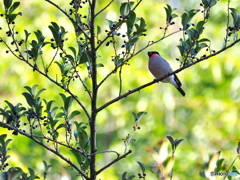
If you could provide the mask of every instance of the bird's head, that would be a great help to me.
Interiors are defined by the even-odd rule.
[[[149,58],[150,57],[155,54],[155,55],[160,56],[160,54],[156,51],[149,51],[148,54]]]

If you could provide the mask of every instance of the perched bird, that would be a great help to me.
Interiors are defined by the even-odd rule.
[[[173,72],[173,71],[171,67],[167,61],[161,57],[159,53],[155,51],[152,51],[148,52],[149,59],[149,62],[148,66],[150,71],[156,79],[160,78],[168,74]],[[181,83],[177,76],[174,74],[162,80],[161,82],[168,83],[170,83],[175,86],[178,91],[184,96],[185,96],[185,93],[181,87],[182,84]]]

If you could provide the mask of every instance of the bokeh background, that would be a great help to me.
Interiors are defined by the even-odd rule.
[[[209,155],[221,151],[220,157],[225,159],[225,163],[229,166],[236,156],[237,139],[240,138],[239,124],[240,108],[240,73],[239,44],[228,50],[178,73],[178,77],[182,82],[187,97],[182,97],[174,87],[168,84],[155,84],[140,91],[108,107],[100,112],[97,119],[98,143],[99,150],[114,150],[122,154],[125,147],[122,139],[132,132],[134,123],[132,112],[146,111],[147,113],[140,122],[141,129],[134,134],[134,141],[130,144],[129,149],[134,150],[132,154],[109,168],[100,175],[98,179],[118,180],[126,170],[131,174],[136,174],[141,171],[136,161],[142,161],[146,166],[147,179],[159,179],[151,170],[155,160],[153,156],[155,148],[157,152],[163,139],[168,135],[174,138],[183,138],[184,140],[179,146],[175,154],[174,174],[173,179],[185,179],[190,177],[194,179],[205,179],[200,176],[203,165],[209,161]],[[0,107],[5,107],[4,100],[8,100],[14,104],[19,102],[26,106],[25,98],[20,94],[25,91],[24,86],[32,86],[37,83],[40,88],[47,88],[42,97],[48,100],[54,99],[61,107],[61,100],[58,94],[63,92],[49,81],[18,60],[9,53],[5,53],[6,48],[0,43]],[[63,162],[54,155],[46,151],[30,140],[22,136],[14,136],[5,129],[0,128],[0,134],[7,133],[8,137],[14,139],[10,144],[10,158],[9,162],[11,166],[18,166],[27,171],[27,167],[32,167],[42,178],[43,168],[42,159],[53,165],[49,174],[48,178],[82,179]],[[47,26],[53,21],[64,27],[69,32],[66,36],[68,40],[66,46],[76,46],[73,28],[68,19],[54,7],[45,1],[40,0],[22,1],[19,10],[23,15],[16,20],[16,28],[19,32],[19,37],[24,37],[24,28],[30,32],[41,30],[47,38],[51,39],[51,33]],[[179,68],[179,62],[175,60],[180,54],[177,47],[181,33],[169,37],[140,53],[129,62],[130,65],[124,66],[122,73],[123,85],[123,93],[153,80],[153,76],[148,71],[148,62],[147,51],[156,50],[172,65],[173,69]],[[149,41],[160,39],[163,35],[163,31],[159,27],[165,27],[165,12],[166,2],[177,9],[176,14],[180,15],[186,10],[202,8],[199,1],[176,0],[168,1],[153,0],[149,1],[143,1],[136,11],[137,16],[145,19],[147,26],[147,36],[140,39],[136,49],[144,48]],[[202,36],[210,39],[212,49],[218,50],[222,48],[226,31],[227,11],[227,0],[221,0],[213,9],[209,21]],[[107,80],[100,90],[98,102],[99,106],[119,95],[119,85],[118,72]],[[114,55],[113,47],[104,45],[98,51],[98,61],[105,66],[98,69],[99,73],[98,79],[100,80],[113,69],[114,65],[110,57]],[[99,36],[100,40],[107,34],[103,31],[108,27],[106,19],[118,20],[120,4],[124,1],[116,1],[98,17],[97,24],[102,28],[102,32]],[[80,97],[88,109],[90,109],[90,103],[85,92],[79,83],[75,82],[72,87],[76,95]],[[115,154],[98,155],[97,164],[98,169],[114,158]],[[176,24],[169,28],[168,33],[180,29],[181,17],[175,19]],[[65,10],[70,9],[69,1],[60,0],[56,3]],[[44,60],[51,59],[53,54],[50,48],[45,47]],[[230,6],[240,11],[240,5],[237,0],[232,0]],[[5,36],[4,25],[4,19],[0,18],[1,27],[0,36]],[[97,1],[97,11],[106,5],[106,1]],[[86,118],[83,113],[74,120],[87,122]],[[191,22],[198,22],[202,16],[200,12]],[[61,150],[74,161],[74,158],[66,149]],[[52,67],[52,73],[59,73],[57,67]],[[86,68],[83,67],[82,74],[86,76]],[[238,160],[234,166],[240,168]],[[4,4],[0,3],[1,12]],[[87,14],[87,10],[83,10],[83,14]],[[170,145],[167,152],[171,153]],[[74,109],[80,109],[75,104]]]

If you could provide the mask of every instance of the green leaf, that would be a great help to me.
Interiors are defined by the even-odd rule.
[[[131,8],[134,3],[135,2],[131,2],[127,3],[129,2],[125,2],[121,4],[120,9],[120,13],[122,17],[124,17],[128,15],[129,15],[129,13],[131,10]]]
[[[204,38],[199,40],[198,39],[198,43],[205,42],[210,42],[210,40],[206,38]]]
[[[19,14],[10,14],[8,17],[9,22],[13,22]]]
[[[80,111],[76,110],[72,112],[71,113],[68,118],[71,120],[72,119],[76,116],[80,114]]]
[[[127,28],[127,35],[130,36],[133,31],[133,28],[134,24],[131,20],[127,20],[126,22]]]
[[[65,125],[63,124],[61,124],[57,126],[56,130],[60,129],[65,127]]]
[[[69,48],[72,52],[75,58],[76,58],[77,54],[76,49],[73,47],[69,47]]]
[[[201,49],[209,46],[205,43],[201,43],[200,42],[199,47],[201,47]]]
[[[208,0],[202,0],[202,4],[203,4],[205,9],[209,7],[209,3]]]
[[[46,161],[43,160],[44,167],[44,171],[47,172],[48,172],[51,167],[52,167],[52,165],[48,165]]]
[[[12,13],[20,4],[20,2],[14,2],[12,6],[11,6],[9,10],[9,14],[13,14]]]
[[[201,34],[204,28],[205,27],[203,27],[205,22],[203,21],[199,21],[197,25],[196,26],[196,30],[198,31],[199,35]]]
[[[66,101],[64,103],[64,108],[67,114],[69,114],[73,101],[74,100],[73,97],[69,96],[70,97],[67,97]]]
[[[12,2],[12,0],[4,0],[4,5],[6,10],[7,9],[11,6]]]
[[[25,42],[27,42],[28,38],[29,37],[31,33],[27,33],[29,32],[26,30],[24,30],[25,34]]]
[[[99,63],[95,66],[99,67],[103,67],[105,66],[101,63]]]
[[[174,148],[174,139],[170,136],[166,136],[170,143],[172,147],[173,150]]]
[[[35,99],[38,99],[41,93],[47,89],[42,88],[44,89],[40,89],[35,96]]]
[[[125,171],[122,175],[122,180],[128,180],[127,175],[129,174],[126,172]]]
[[[145,166],[142,162],[138,161],[136,162],[139,164],[142,171],[143,174],[145,171]]]
[[[82,149],[85,149],[86,146],[88,141],[88,136],[86,132],[87,131],[81,130],[83,131],[79,131],[78,134],[79,144]]]
[[[212,7],[218,2],[215,0],[210,0],[209,6]]]
[[[234,165],[232,168],[232,172],[236,172],[236,173],[240,174],[238,170]]]
[[[126,180],[132,180],[135,176],[136,175],[133,175],[129,176],[130,177]]]
[[[144,19],[142,18],[140,18],[140,28],[143,29],[146,27],[146,24]]]
[[[101,32],[101,27],[99,26],[97,26],[97,34],[98,36]]]
[[[217,166],[214,171],[219,172],[221,170],[222,170],[224,159],[223,158],[218,160],[217,159],[216,166]]]
[[[240,142],[238,142],[237,153],[240,154]]]
[[[60,29],[58,25],[56,24],[58,23],[52,22],[50,23],[53,24],[48,26],[51,31],[53,35],[53,37],[56,43],[59,42],[59,31]]]
[[[234,25],[237,24],[238,20],[238,11],[237,10],[233,8],[228,8],[231,10],[231,14],[233,19],[233,23]]]
[[[183,56],[184,52],[184,48],[183,47],[179,45],[180,46],[177,46],[180,52],[181,56]]]
[[[189,11],[187,11],[189,19],[190,20],[201,10],[198,9],[193,9]]]
[[[84,51],[81,56],[80,59],[80,64],[82,64],[90,61],[89,56],[88,56],[86,51]]]
[[[129,15],[129,19],[132,23],[132,24],[136,23],[136,16],[135,12],[131,11]]]
[[[40,179],[37,175],[36,177],[34,170],[30,168],[28,168],[28,172],[30,175],[28,178],[28,180]]]
[[[187,13],[184,13],[182,16],[182,25],[184,29],[185,29],[188,22],[189,22],[189,18]]]
[[[29,106],[31,107],[35,105],[35,101],[34,100],[30,94],[26,92],[22,93],[22,94],[25,98]]]
[[[80,163],[81,165],[81,158],[82,160],[81,155],[78,151],[72,150],[69,151],[72,152],[76,159],[79,165]]]
[[[67,58],[68,58],[68,59],[73,65],[74,61],[74,57],[73,56],[68,54],[68,55],[64,56]]]
[[[176,139],[174,142],[175,150],[177,147],[184,139]]]
[[[167,7],[164,7],[166,14],[166,20],[168,23],[171,15],[171,6],[167,4]]]

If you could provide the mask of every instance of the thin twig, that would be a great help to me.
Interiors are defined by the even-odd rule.
[[[44,72],[35,67],[35,65],[33,65],[27,60],[29,59],[25,59],[23,55],[20,53],[19,57],[2,38],[0,38],[0,39],[6,46],[15,57],[22,61],[26,63],[36,71],[40,74],[42,75],[55,84],[63,89],[72,96],[75,101],[79,104],[87,116],[89,120],[90,118],[90,116],[87,110],[80,100],[67,88],[64,88],[61,84],[54,80],[50,77],[48,76],[47,72]],[[14,43],[15,41],[15,45],[17,49],[20,49],[17,43],[16,43],[17,41],[15,39],[14,34],[13,32],[11,38],[12,36]],[[10,29],[9,23],[7,23],[8,25],[9,30],[12,32],[11,27]],[[44,71],[46,71],[45,68]],[[49,0],[45,0],[47,1]],[[21,52],[20,50],[19,52]]]
[[[228,0],[227,11],[228,15],[227,16],[227,26],[225,27],[227,27],[226,31],[226,35],[224,39],[224,46],[222,47],[226,47],[227,45],[228,38],[229,28],[228,30],[230,15],[230,9],[229,11],[230,7],[230,0]]]
[[[16,131],[20,134],[25,136],[34,141],[38,144],[42,146],[46,149],[50,151],[59,157],[66,162],[72,167],[78,171],[81,175],[82,176],[86,179],[88,179],[87,175],[71,161],[67,158],[65,157],[60,153],[46,145],[37,139],[33,137],[33,136],[18,129],[2,122],[0,120],[0,125],[4,127],[6,127],[12,130]]]
[[[114,0],[111,0],[106,6],[97,13],[96,12],[95,17],[97,16],[110,6]]]
[[[124,158],[133,152],[131,151],[133,150],[129,150],[128,152],[117,158],[108,164],[106,165],[96,172],[96,174],[99,174],[104,170],[109,167],[113,164]]]
[[[58,47],[52,59],[49,64],[46,68],[47,73],[48,71],[48,70],[54,61],[55,57],[56,58],[59,48]]]
[[[123,66],[120,67],[119,76],[119,97],[121,95],[122,91],[122,68]]]
[[[161,41],[166,38],[170,37],[172,35],[182,31],[183,30],[180,30],[176,31],[165,36],[155,41],[149,41],[149,42],[146,46],[139,50],[134,54],[132,55],[124,61],[117,67],[114,68],[110,73],[105,76],[99,84],[98,87],[100,87],[108,77],[115,73],[119,67],[123,66],[124,64],[138,54],[144,50],[157,43]]]
[[[70,19],[71,22],[75,22],[74,19],[69,16],[69,14],[62,9],[56,4],[50,0],[44,0],[51,4],[59,10],[66,16]],[[76,22],[75,25],[77,25],[80,30],[84,33],[85,37],[87,37],[87,39],[91,39],[90,38],[84,30],[84,28],[78,24]]]
[[[103,151],[97,152],[96,153],[88,155],[89,156],[96,155],[96,154],[109,153],[115,153],[117,156],[117,158],[120,156],[118,152],[111,150],[107,150]]]
[[[108,102],[97,109],[97,113],[98,112],[102,110],[115,102],[116,102],[136,92],[141,90],[142,89],[158,82],[161,81],[166,78],[172,75],[180,72],[189,67],[202,61],[210,58],[218,54],[219,54],[233,46],[239,42],[240,42],[240,39],[237,40],[228,46],[227,46],[216,52],[205,57],[195,61],[189,64],[186,64],[185,66],[178,69],[160,78],[154,80],[139,87],[132,90],[130,90],[126,93],[119,96]]]
[[[229,172],[231,168],[234,164],[236,160],[240,157],[239,154],[238,154],[231,164],[227,171],[228,172]],[[225,175],[223,179],[224,180],[225,180],[228,175]]]
[[[142,1],[143,0],[141,0],[138,2],[137,3],[133,8],[131,11],[130,10],[127,16],[124,17],[123,18],[122,20],[118,22],[114,28],[112,28],[110,32],[108,32],[107,36],[100,42],[96,48],[96,50],[100,48],[103,43],[110,37],[111,37],[113,32],[119,28],[120,28],[123,23],[125,22],[126,18],[127,17],[128,17],[129,14],[135,10],[139,5]]]

